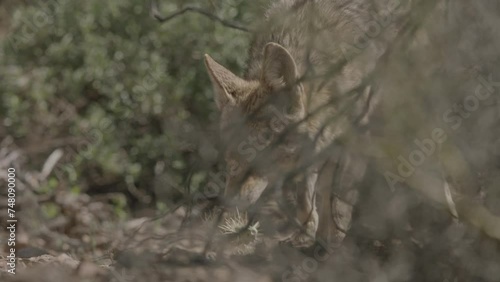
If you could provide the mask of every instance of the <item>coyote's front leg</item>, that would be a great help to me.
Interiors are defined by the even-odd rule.
[[[311,246],[315,241],[315,235],[318,228],[318,221],[319,223],[318,213],[316,207],[315,192],[318,175],[316,171],[309,171],[306,175],[303,183],[297,187],[297,218],[302,227],[299,231],[295,232],[292,237],[288,240],[291,244],[293,246],[297,248],[302,248]]]

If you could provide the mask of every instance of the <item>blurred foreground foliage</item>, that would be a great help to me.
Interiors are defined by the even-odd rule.
[[[225,27],[198,14],[187,13],[161,24],[151,16],[149,4],[139,0],[80,1],[70,0],[20,2],[12,16],[11,27],[0,52],[0,114],[4,119],[3,129],[28,156],[30,168],[39,170],[51,152],[58,148],[64,149],[64,157],[57,167],[55,180],[51,180],[48,190],[53,190],[55,186],[80,192],[137,191],[136,196],[143,192],[143,203],[149,204],[155,190],[171,199],[176,187],[197,189],[207,178],[207,172],[217,161],[217,151],[212,140],[215,115],[210,85],[202,61],[203,53],[215,53],[222,63],[234,69],[242,69],[247,55],[240,52],[248,47],[249,34]],[[222,0],[193,4],[226,19],[244,24],[252,23],[265,1]],[[189,4],[179,0],[160,2],[160,13],[167,15]],[[193,184],[181,182],[189,177]]]

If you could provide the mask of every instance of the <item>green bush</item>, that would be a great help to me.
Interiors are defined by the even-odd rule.
[[[0,109],[7,131],[21,148],[36,148],[27,151],[34,169],[38,169],[51,151],[57,148],[65,148],[65,156],[59,166],[59,180],[63,188],[82,187],[84,192],[90,189],[121,191],[133,187],[150,194],[155,188],[168,190],[173,185],[184,186],[188,175],[207,175],[202,172],[215,164],[214,153],[209,159],[198,156],[201,141],[213,151],[213,126],[216,115],[211,96],[212,90],[202,62],[203,54],[208,53],[235,70],[243,70],[250,34],[223,26],[199,14],[187,13],[162,24],[151,17],[148,4],[141,0],[89,0],[85,1],[65,0],[48,0],[18,7],[12,17],[12,28],[3,43],[0,67]],[[252,11],[262,8],[262,3],[225,0],[204,8],[223,18],[248,24],[255,20]],[[164,1],[160,6],[161,13],[167,15],[181,8],[185,1]],[[156,179],[169,179],[157,183]],[[202,182],[198,176],[197,187]]]

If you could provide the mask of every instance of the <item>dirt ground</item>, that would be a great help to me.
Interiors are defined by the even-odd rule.
[[[145,217],[122,221],[114,216],[111,208],[85,195],[75,196],[66,194],[59,199],[65,212],[57,219],[46,222],[39,222],[36,215],[29,215],[29,208],[22,210],[19,220],[20,229],[16,231],[16,256],[15,275],[9,272],[10,267],[7,248],[3,248],[0,253],[0,278],[4,281],[152,281],[279,281],[291,271],[295,265],[300,268],[312,263],[316,269],[318,264],[304,253],[289,247],[263,240],[254,253],[246,255],[229,255],[233,248],[232,244],[208,240],[213,234],[214,220],[208,220],[203,216],[186,223],[186,209],[183,207],[156,217]],[[1,238],[8,238],[8,234],[2,231]],[[38,226],[28,231],[24,226]],[[2,245],[7,246],[6,241],[2,240]],[[2,208],[2,214],[7,213]]]

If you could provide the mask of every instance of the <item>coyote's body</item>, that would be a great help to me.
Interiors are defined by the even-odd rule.
[[[370,106],[370,87],[365,81],[381,53],[380,42],[383,38],[370,38],[364,35],[375,14],[380,14],[380,8],[371,5],[372,1],[344,0],[281,0],[274,2],[267,12],[265,22],[257,29],[249,54],[248,66],[244,78],[239,78],[207,56],[206,63],[216,94],[215,99],[221,114],[221,133],[226,146],[225,157],[229,168],[225,196],[234,203],[246,206],[255,202],[266,188],[282,190],[285,195],[294,194],[297,199],[297,218],[304,227],[306,232],[298,232],[291,242],[298,246],[309,245],[318,228],[318,214],[316,210],[316,191],[323,197],[320,215],[322,237],[328,237],[332,195],[330,191],[334,185],[352,185],[363,176],[365,166],[362,162],[353,164],[353,152],[343,151],[334,143],[354,129],[361,123],[366,123]],[[365,40],[364,45],[360,46],[360,40]]]

